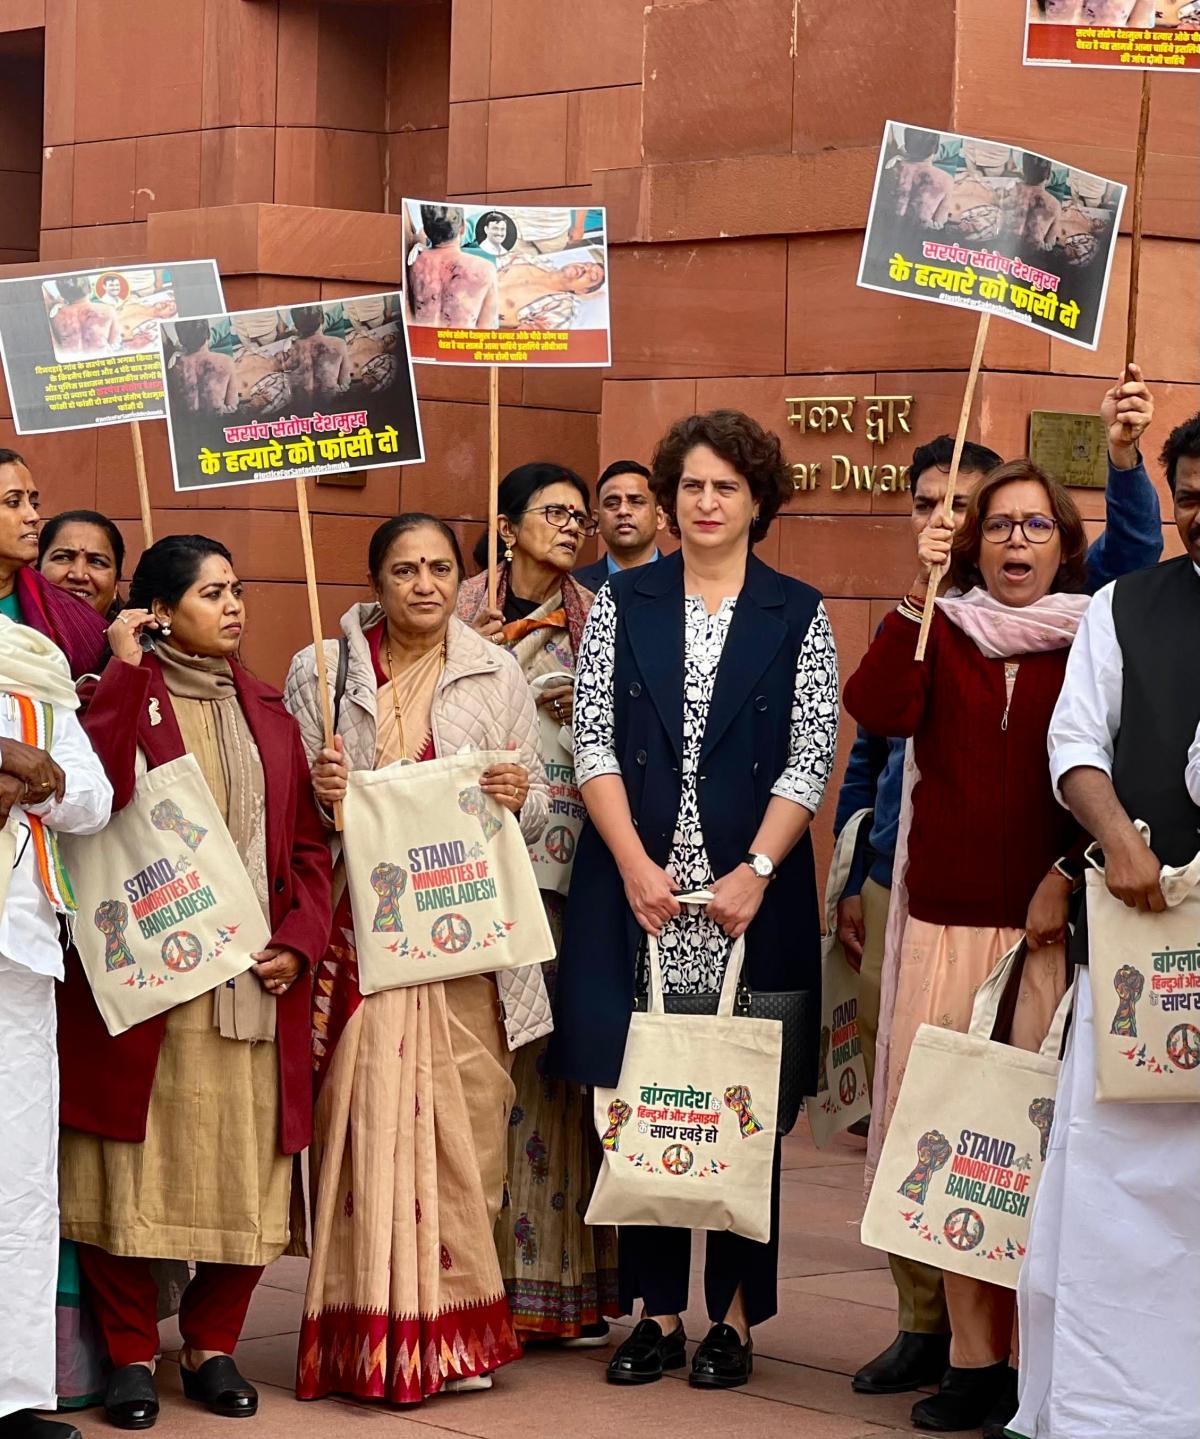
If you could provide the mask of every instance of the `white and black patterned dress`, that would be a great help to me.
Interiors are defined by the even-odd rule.
[[[737,601],[735,596],[724,598],[718,611],[710,616],[702,596],[685,596],[682,790],[668,868],[680,890],[702,889],[716,880],[704,845],[696,780],[699,755],[719,664]],[[771,793],[817,812],[835,757],[839,710],[836,646],[824,606],[819,604],[797,659],[791,718],[788,760]],[[603,774],[621,774],[614,746],[614,647],[618,609],[606,584],[597,596],[585,628],[578,657],[574,701],[575,772],[580,785]],[[659,940],[665,991],[691,993],[709,992],[719,988],[730,943],[722,930],[701,911],[690,907],[666,925]]]

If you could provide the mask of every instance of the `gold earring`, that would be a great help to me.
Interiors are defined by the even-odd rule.
[[[505,544],[504,557],[505,561],[510,563],[513,559],[513,552],[510,540]]]

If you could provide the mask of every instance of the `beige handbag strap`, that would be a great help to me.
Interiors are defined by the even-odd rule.
[[[1073,1008],[1078,977],[1076,971],[1076,977],[1067,989],[1057,1007],[1050,1026],[1039,1050],[1040,1055],[1057,1061],[1061,1059],[1067,1023]]]
[[[720,1017],[732,1017],[742,971],[745,949],[745,940],[743,935],[733,942],[726,965],[716,1013]],[[661,962],[657,937],[648,934],[647,941],[649,980],[648,1014],[665,1014],[662,983]],[[702,907],[712,899],[711,891],[702,890],[678,894],[676,898],[681,905]]]
[[[978,1038],[991,1039],[997,1022],[1001,1004],[1026,941],[1023,936],[998,962],[977,992],[968,1033]],[[1075,985],[1074,980],[1064,994],[1057,1007],[1050,1026],[1039,1050],[1041,1056],[1060,1059],[1065,1031],[1074,1001]]]
[[[837,926],[837,907],[849,878],[861,827],[871,816],[873,811],[864,808],[853,815],[841,831],[833,852],[825,893],[825,935],[833,934]]]

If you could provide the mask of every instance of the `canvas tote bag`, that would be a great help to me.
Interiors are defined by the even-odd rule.
[[[1089,969],[1095,1019],[1096,1098],[1097,1102],[1200,1102],[1200,853],[1186,867],[1163,867],[1160,882],[1168,907],[1163,913],[1141,913],[1109,894],[1095,845],[1088,851],[1087,894]],[[1149,845],[1149,828],[1139,820],[1136,826]]]
[[[578,840],[586,815],[586,809],[576,783],[570,730],[551,713],[539,708],[538,713],[541,751],[548,783],[550,816],[543,835],[528,847],[539,889],[567,895]],[[529,683],[535,698],[543,691],[573,681],[573,677],[562,671],[539,676]]]
[[[869,821],[872,811],[860,810],[846,823],[835,847],[826,888],[825,907],[825,932],[822,943],[822,1012],[817,1090],[805,1105],[813,1140],[819,1149],[828,1146],[836,1135],[870,1114],[870,1097],[858,1023],[859,975],[848,963],[843,945],[837,935],[837,907],[848,878],[862,824]]]
[[[113,816],[105,829],[94,836],[60,835],[61,852],[78,902],[73,938],[100,1013],[112,1036],[219,986],[251,967],[253,953],[265,949],[271,934],[253,885],[193,755],[187,754],[139,776],[132,801]]]
[[[770,1238],[770,1205],[783,1025],[777,1020],[735,1017],[733,1009],[744,957],[744,938],[733,942],[715,1016],[666,1014],[657,941],[649,936],[650,999],[648,1012],[632,1014],[619,1081],[615,1089],[594,1089],[594,1116],[604,1159],[585,1218],[586,1224],[655,1225],[733,1232],[763,1243]],[[695,896],[679,896],[681,903],[698,902]]]
[[[554,945],[532,866],[516,817],[479,789],[480,775],[493,764],[512,761],[511,751],[468,751],[420,763],[401,761],[374,771],[352,771],[343,810],[343,846],[358,952],[360,990],[362,994],[542,963],[554,957]]]
[[[962,1034],[925,1024],[919,1027],[864,1214],[861,1236],[865,1244],[942,1269],[1014,1289],[1028,1244],[1031,1211],[1045,1161],[1057,1087],[1063,1038],[1074,990],[1065,993],[1038,1054],[993,1041],[999,1008],[1024,949],[1024,939],[999,962],[977,993],[969,1032]]]

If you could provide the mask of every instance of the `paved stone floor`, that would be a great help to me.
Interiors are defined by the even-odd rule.
[[[492,1392],[436,1397],[412,1409],[332,1400],[300,1405],[291,1394],[306,1261],[284,1258],[269,1269],[255,1296],[237,1355],[240,1368],[261,1390],[260,1415],[246,1439],[304,1439],[443,1439],[470,1435],[482,1439],[583,1439],[587,1436],[678,1434],[692,1439],[787,1436],[791,1439],[861,1439],[914,1432],[907,1420],[913,1397],[870,1398],[853,1394],[847,1376],[895,1337],[894,1298],[882,1253],[862,1247],[857,1236],[863,1143],[845,1136],[824,1153],[813,1149],[802,1121],[799,1132],[784,1144],[779,1314],[755,1331],[755,1373],[748,1387],[725,1394],[690,1390],[684,1370],[644,1389],[620,1390],[604,1383],[603,1366],[611,1350],[565,1351],[538,1347],[499,1374]],[[169,1322],[163,1329],[164,1361],[159,1370],[163,1408],[158,1433],[231,1439],[228,1423],[182,1400],[174,1358],[179,1336]],[[78,1417],[86,1439],[109,1439],[113,1432],[95,1410]],[[701,1304],[686,1315],[687,1333],[700,1338],[707,1327]],[[629,1328],[624,1320],[613,1329],[618,1341]],[[697,1273],[703,1246],[693,1246]]]

